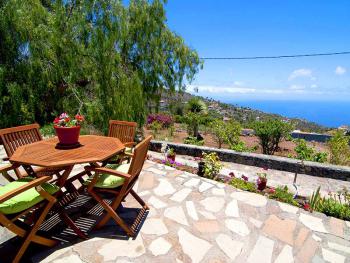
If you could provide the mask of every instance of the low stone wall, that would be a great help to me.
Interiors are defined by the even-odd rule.
[[[216,152],[221,160],[226,162],[230,162],[257,167],[265,167],[272,169],[296,173],[304,174],[321,177],[331,178],[339,180],[350,181],[350,167],[332,165],[328,164],[323,164],[315,162],[304,161],[304,165],[298,160],[289,158],[259,154],[251,153],[238,152],[231,150],[206,147],[191,145],[166,142],[169,147],[173,148],[177,154],[197,157],[201,156],[202,152]],[[160,151],[163,141],[157,141],[153,140],[150,146],[150,150],[156,151]]]

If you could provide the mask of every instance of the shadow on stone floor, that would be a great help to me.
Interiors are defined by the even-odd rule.
[[[70,216],[76,224],[83,232],[88,233],[89,239],[96,238],[127,240],[130,239],[123,230],[112,219],[100,230],[93,230],[94,225],[103,217],[103,208],[92,199],[83,195],[66,208]],[[21,262],[39,262],[57,250],[74,245],[85,240],[80,239],[70,228],[66,228],[64,224],[60,219],[57,214],[54,214],[46,220],[41,228],[47,231],[40,231],[40,233],[45,236],[49,236],[60,242],[57,246],[50,248],[33,243],[31,243],[23,257]],[[12,261],[23,242],[23,238],[15,237],[0,244],[0,248],[1,262],[4,263],[12,262]],[[136,218],[141,208],[131,208],[124,205],[118,208],[117,212],[122,219],[130,226]],[[136,230],[136,238],[149,213],[146,212]],[[89,211],[86,213],[82,214],[81,211]]]

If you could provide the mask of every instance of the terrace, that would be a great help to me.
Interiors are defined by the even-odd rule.
[[[112,220],[102,230],[90,232],[88,240],[84,241],[73,237],[70,241],[52,249],[32,247],[26,254],[28,261],[37,262],[160,262],[166,261],[177,262],[324,262],[349,262],[350,252],[350,223],[318,213],[311,214],[301,209],[269,199],[257,194],[241,191],[230,186],[150,161],[146,161],[140,179],[133,189],[150,205],[150,210],[136,238],[128,238]],[[12,254],[11,246],[15,246],[16,242],[6,240],[13,236],[1,228],[1,256]],[[121,216],[126,219],[134,217],[135,201],[128,198],[123,205]],[[75,172],[79,172],[83,166],[76,166]]]

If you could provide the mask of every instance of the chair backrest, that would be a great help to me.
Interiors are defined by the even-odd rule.
[[[134,142],[135,132],[136,132],[137,124],[136,122],[130,122],[124,121],[110,120],[109,123],[109,129],[108,136],[117,138],[123,143],[127,143]]]
[[[131,180],[139,175],[142,169],[144,163],[146,159],[149,145],[152,138],[152,136],[148,136],[148,137],[138,144],[134,149],[134,151],[128,174],[129,173],[131,176]]]
[[[29,124],[31,125],[26,125],[9,128],[1,129],[0,132],[0,140],[4,146],[6,152],[8,157],[11,157],[17,148],[24,145],[36,142],[42,140],[42,137],[39,131],[39,127],[41,127],[37,124]]]

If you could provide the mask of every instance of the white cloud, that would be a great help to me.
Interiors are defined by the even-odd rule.
[[[241,81],[234,81],[234,86],[243,86],[245,83]]]
[[[310,87],[313,89],[319,88],[318,87],[318,85],[314,84],[313,83]]]
[[[303,90],[305,89],[305,86],[299,85],[292,85],[288,88],[291,90],[300,90],[298,91]]]
[[[305,77],[313,79],[315,79],[312,75],[312,70],[303,68],[301,69],[294,70],[291,74],[290,74],[288,79],[289,81],[294,79],[297,78],[301,77]]]
[[[335,70],[335,74],[338,75],[342,75],[346,73],[346,68],[345,68],[341,66],[337,66]]]
[[[187,91],[192,92],[193,92],[197,87],[199,92],[218,93],[237,93],[242,94],[253,93],[257,90],[253,88],[248,88],[233,86],[232,87],[228,86],[219,86],[199,85],[188,85],[187,87]]]

